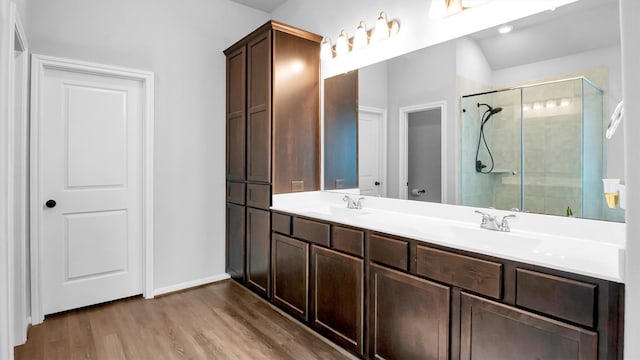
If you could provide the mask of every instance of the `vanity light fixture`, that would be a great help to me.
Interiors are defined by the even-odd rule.
[[[350,51],[349,40],[348,36],[345,30],[342,30],[336,41],[336,49],[335,47],[336,56],[340,56],[346,54]]]
[[[321,60],[327,60],[333,58],[333,51],[330,38],[325,37],[321,45],[321,52],[320,56]]]
[[[327,37],[322,41],[320,55],[321,60],[328,60],[338,56],[344,55],[350,52],[364,48],[371,44],[383,41],[395,35],[399,32],[399,24],[396,20],[388,21],[385,12],[381,12],[376,22],[376,26],[372,30],[367,30],[365,22],[361,21],[354,34],[353,38],[349,38],[348,33],[344,30],[342,30],[336,40],[335,46],[332,46],[331,39]]]
[[[352,50],[357,50],[365,47],[368,45],[369,37],[366,28],[365,22],[361,21],[358,27],[355,32],[352,43]]]

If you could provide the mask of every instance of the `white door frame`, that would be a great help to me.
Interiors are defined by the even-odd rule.
[[[424,104],[401,107],[399,111],[399,193],[400,199],[408,199],[408,189],[406,185],[408,180],[408,122],[409,114],[422,111],[440,109],[441,113],[441,202],[444,204],[448,203],[447,194],[447,101],[437,101]]]
[[[387,193],[387,129],[387,109],[365,106],[359,106],[359,113],[365,112],[377,115],[380,115],[381,120],[379,124],[379,132],[378,130],[380,148],[378,156],[378,165],[380,173],[380,181],[382,186],[381,189],[380,196],[386,197]]]
[[[153,229],[154,219],[153,212],[154,200],[153,196],[154,122],[154,74],[151,72],[73,60],[40,55],[32,55],[31,114],[31,205],[30,209],[31,219],[31,287],[32,309],[32,324],[39,324],[44,320],[41,265],[41,256],[47,256],[40,253],[41,233],[40,235],[42,203],[39,203],[42,183],[42,175],[39,170],[40,166],[39,157],[39,133],[41,118],[40,110],[42,102],[41,96],[42,84],[45,69],[52,69],[104,76],[117,77],[142,82],[144,98],[141,132],[142,138],[142,199],[141,203],[142,227],[142,270],[143,296],[148,299],[154,296],[153,246],[154,242]]]
[[[3,25],[0,29],[0,73],[7,81],[0,86],[0,119],[1,123],[0,128],[0,146],[4,157],[0,161],[0,199],[0,228],[2,232],[0,236],[0,259],[2,278],[0,278],[0,359],[13,359],[13,347],[18,343],[22,343],[26,337],[27,320],[25,311],[20,312],[25,317],[16,319],[15,312],[16,306],[20,306],[26,311],[26,279],[22,278],[22,303],[15,305],[14,300],[16,285],[14,281],[16,259],[14,258],[16,245],[26,249],[26,233],[17,234],[14,224],[14,212],[16,204],[20,201],[24,201],[24,197],[14,196],[16,185],[21,180],[26,186],[26,174],[21,174],[23,178],[16,182],[15,165],[15,141],[16,131],[15,127],[16,117],[20,117],[26,128],[27,114],[28,48],[25,33],[15,5],[6,0],[0,0],[0,18]],[[22,78],[16,78],[15,70],[18,63],[15,57],[15,48],[24,53],[20,58],[23,69]],[[21,97],[23,106],[16,107],[16,85],[19,81],[23,84]],[[19,265],[26,266],[25,259],[18,259]],[[26,155],[26,149],[21,149],[22,153]]]
[[[28,180],[27,169],[29,165],[27,157],[28,151],[27,145],[23,144],[19,150],[14,142],[17,132],[13,125],[19,117],[22,128],[20,132],[26,135],[28,127],[28,96],[29,62],[28,45],[25,31],[14,3],[11,3],[11,23],[14,31],[11,45],[11,49],[18,49],[21,53],[19,59],[12,55],[11,62],[11,73],[9,81],[10,91],[10,104],[11,112],[9,126],[9,153],[10,159],[15,159],[16,152],[21,154],[20,164],[21,168],[19,173],[14,173],[14,165],[11,161],[9,165],[10,192],[8,202],[9,209],[15,209],[18,204],[25,210],[29,204],[26,195]],[[18,288],[14,283],[12,287],[14,291],[20,290],[21,303],[13,303],[13,313],[21,315],[21,318],[14,318],[14,330],[13,345],[20,345],[26,343],[27,330],[29,323],[27,316],[27,290],[28,282],[26,276],[26,264],[27,244],[28,240],[26,230],[29,221],[24,212],[20,217],[20,230],[14,227],[15,218],[12,210],[10,210],[8,230],[11,236],[9,242],[13,242],[12,248],[20,247],[25,257],[18,259],[13,259],[9,275],[14,278],[14,271],[17,265],[22,269],[22,277]],[[14,69],[19,63],[22,68],[21,78],[17,78]],[[25,185],[24,191],[18,195],[14,190],[18,184]],[[18,83],[22,84],[21,95],[14,92]],[[20,98],[20,104],[16,104],[16,98]],[[13,257],[15,251],[9,255]]]

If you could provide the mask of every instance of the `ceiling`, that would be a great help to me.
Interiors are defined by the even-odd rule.
[[[252,8],[264,11],[270,13],[288,0],[230,0],[232,1]]]
[[[497,70],[570,55],[597,49],[620,45],[620,35],[619,9],[617,0],[581,0],[581,1],[559,8],[552,12],[545,12],[512,22],[513,31],[503,36],[497,32],[497,27],[489,29],[470,35],[480,46],[489,64],[493,70]]]

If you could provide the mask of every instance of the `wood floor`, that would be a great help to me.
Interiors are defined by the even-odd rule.
[[[268,304],[231,280],[227,280],[206,286],[147,300],[140,298],[132,298],[49,316],[45,320],[43,324],[31,327],[26,345],[16,347],[15,360],[62,359],[225,359],[354,359],[348,355],[332,346],[297,322],[283,315]]]

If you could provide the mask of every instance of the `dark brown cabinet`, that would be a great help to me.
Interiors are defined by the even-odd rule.
[[[245,96],[246,88],[245,74],[246,53],[244,47],[240,47],[227,54],[227,72],[226,131],[226,174],[227,180],[234,180],[241,181],[246,180],[245,169],[245,145],[246,111],[245,107],[246,95]]]
[[[450,288],[418,277],[377,265],[371,264],[369,268],[369,358],[382,359],[430,359],[445,360],[449,358],[450,306]]]
[[[594,360],[598,358],[598,337],[597,333],[557,321],[503,304],[468,294],[463,293],[461,297],[461,344],[460,355],[461,360],[480,359],[563,359]]]
[[[269,295],[270,275],[270,211],[251,208],[247,208],[246,213],[246,253],[247,271],[246,275],[247,285],[265,297]]]
[[[247,117],[247,180],[251,181],[269,183],[271,179],[271,153],[270,149],[271,137],[271,32],[267,31],[256,34],[247,44],[248,62],[247,67],[248,89],[247,98],[248,102]]]
[[[227,203],[226,208],[226,271],[233,279],[240,281],[244,281],[245,247],[245,206]]]
[[[227,268],[236,280],[242,281],[263,296],[269,296],[271,247],[268,209],[271,204],[271,195],[299,191],[320,190],[320,168],[319,164],[320,144],[319,114],[320,94],[320,63],[319,54],[322,37],[275,21],[270,21],[224,51],[227,69],[226,86],[226,157],[227,203],[246,206],[246,222],[237,220],[239,210],[235,208],[233,220],[227,215]],[[245,259],[240,266],[239,251],[243,252]],[[241,241],[246,247],[239,248]],[[239,270],[246,267],[246,273]]]
[[[282,307],[290,313],[304,321],[308,321],[309,285],[309,244],[292,238],[275,233],[272,233],[272,274],[273,284],[272,301],[276,304]]]
[[[363,260],[359,258],[321,247],[312,244],[311,249],[311,312],[311,324],[321,333],[350,350],[358,354],[363,354],[364,310],[364,293]]]

